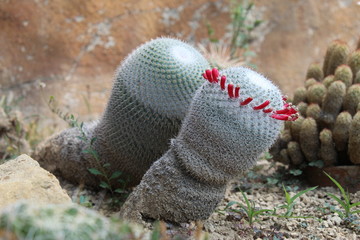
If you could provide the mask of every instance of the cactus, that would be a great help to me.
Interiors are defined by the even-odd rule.
[[[320,64],[316,63],[314,63],[309,66],[309,67],[306,74],[306,79],[310,79],[312,78],[318,81],[321,81],[323,78],[323,72]]]
[[[341,110],[343,102],[344,97],[346,93],[346,85],[341,81],[334,81],[329,87],[326,95],[324,96],[322,106],[323,104],[322,113],[322,117],[321,121],[325,124],[325,126],[332,128],[333,125],[337,116]]]
[[[158,160],[151,167],[144,176],[141,182],[131,194],[123,206],[120,215],[125,218],[134,221],[140,221],[144,218],[161,219],[177,222],[184,222],[207,219],[224,196],[227,183],[238,176],[253,165],[259,156],[272,145],[278,136],[283,124],[282,120],[291,121],[297,119],[297,113],[291,104],[285,103],[278,88],[258,73],[245,68],[238,67],[223,70],[219,73],[216,69],[206,71],[203,76],[208,80],[197,90],[177,137],[172,140],[170,149]]]
[[[347,65],[340,65],[340,66],[336,68],[334,76],[334,81],[340,80],[341,81],[346,85],[346,88],[350,87],[352,85],[353,79],[353,74],[351,68]]]
[[[323,65],[323,74],[319,72],[319,65],[310,65],[305,83],[305,87],[301,87],[295,90],[294,97],[294,103],[297,103],[300,115],[297,121],[289,122],[280,137],[280,139],[286,138],[288,141],[288,145],[280,144],[278,140],[270,151],[276,161],[283,162],[284,158],[288,157],[290,166],[296,168],[302,168],[307,166],[311,161],[322,160],[324,164],[324,167],[353,164],[360,164],[360,136],[359,128],[360,122],[360,86],[359,82],[360,58],[359,50],[350,53],[349,48],[345,43],[337,40],[331,43],[326,53]],[[288,156],[284,156],[285,150]],[[314,81],[316,77],[317,82]]]
[[[337,67],[343,64],[346,64],[347,58],[349,53],[349,49],[348,45],[344,42],[339,40],[336,40],[331,43],[327,50],[324,61],[323,68],[323,75],[326,76],[333,74],[334,74]]]
[[[348,111],[353,117],[357,111],[357,107],[360,102],[360,84],[355,84],[348,88],[348,89],[344,99],[343,106],[344,110]]]
[[[319,154],[320,158],[323,160],[324,164],[324,166],[331,166],[336,165],[337,157],[337,153],[335,149],[335,145],[333,139],[332,133],[331,130],[327,129],[323,129],[320,133],[319,137],[321,144]]]
[[[351,126],[349,132],[349,145],[348,149],[350,157],[350,161],[355,164],[360,164],[360,117],[360,111],[358,111],[355,115],[352,121]]]
[[[319,146],[318,131],[316,122],[313,118],[309,117],[303,121],[303,122],[301,126],[299,139],[300,143],[301,149],[306,158],[306,160],[310,162],[318,160],[317,159],[317,155]]]
[[[0,211],[0,239],[15,239],[24,240],[28,239],[45,240],[53,239],[62,240],[100,240],[107,239],[111,240],[130,239],[140,239],[149,238],[149,232],[146,233],[140,226],[118,221],[120,220],[106,218],[95,211],[80,206],[75,204],[55,204],[41,205],[25,201],[21,201],[6,207]]]
[[[310,103],[315,103],[321,106],[323,100],[323,96],[324,96],[327,90],[325,86],[321,83],[313,83],[307,90],[307,101]]]
[[[296,88],[293,100],[293,104],[299,104],[301,102],[306,102],[307,96],[307,89],[305,87],[301,87],[297,89]]]
[[[354,76],[360,71],[360,49],[358,49],[352,53],[349,57],[348,61],[347,65],[348,64],[352,71]]]
[[[57,135],[52,137],[39,146],[35,154],[34,158],[38,160],[42,166],[53,172],[57,172],[66,179],[73,182],[82,182],[96,187],[100,184],[98,179],[86,170],[91,167],[98,168],[92,156],[83,151],[89,147],[89,143],[82,141],[77,138],[83,130],[87,139],[94,141],[92,146],[99,156],[102,164],[110,164],[110,168],[122,172],[122,176],[128,180],[128,187],[139,183],[143,175],[155,160],[165,153],[169,146],[169,139],[177,134],[180,128],[180,124],[184,117],[195,91],[204,82],[200,74],[210,66],[205,58],[191,46],[179,40],[167,38],[158,38],[142,45],[132,52],[118,68],[116,74],[110,98],[105,111],[100,120],[92,123],[85,123],[82,130],[75,128],[68,129]]]

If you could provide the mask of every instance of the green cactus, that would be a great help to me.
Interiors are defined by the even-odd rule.
[[[103,240],[140,239],[149,238],[149,231],[145,232],[142,227],[134,224],[130,224],[113,219],[107,218],[92,210],[73,204],[54,204],[42,205],[24,201],[21,201],[6,207],[0,211],[0,239],[12,239],[25,240],[29,239],[44,240],[50,240],[54,239],[61,240]]]
[[[349,49],[348,45],[344,42],[339,40],[336,40],[331,43],[327,50],[323,66],[323,70],[324,76],[327,76],[331,74],[334,74],[337,67],[343,64],[346,64],[348,53],[349,55]]]
[[[320,133],[319,137],[320,141],[320,148],[319,155],[322,160],[323,160],[324,164],[324,166],[331,166],[336,165],[337,161],[337,151],[336,151],[331,130],[327,129],[323,129]]]
[[[320,106],[322,105],[323,97],[325,94],[327,90],[323,83],[316,82],[307,89],[307,99],[308,103],[314,103],[319,105]]]
[[[321,115],[322,114],[321,109],[319,105],[315,103],[310,104],[307,108],[306,113],[307,118],[308,117],[311,117],[312,118],[316,121],[318,121],[320,119]]]
[[[307,79],[305,82],[305,88],[307,89],[313,85],[319,82],[315,79],[313,78],[309,78],[311,79]]]
[[[360,72],[359,70],[356,74],[354,79],[354,83],[360,83]]]
[[[347,65],[348,64],[352,71],[354,76],[360,71],[360,49],[358,49],[352,53],[349,57],[348,61]]]
[[[284,102],[279,89],[261,75],[249,69],[239,67],[226,69],[219,73],[214,68],[211,73],[205,76],[208,81],[199,88],[196,93],[177,137],[173,139],[169,151],[153,164],[144,176],[141,182],[131,194],[123,206],[120,215],[128,220],[139,221],[143,218],[162,219],[177,222],[184,222],[207,219],[224,196],[227,183],[254,165],[258,157],[273,144],[279,134],[283,124],[281,120],[290,121],[297,119],[296,110],[289,104]]]
[[[325,86],[327,89],[335,80],[334,75],[329,75],[327,76],[326,76],[322,82]]]
[[[347,65],[341,65],[336,68],[334,76],[334,81],[340,80],[340,81],[344,82],[344,83],[346,87],[347,88],[351,86],[353,81],[353,74],[351,68]]]
[[[353,164],[360,164],[360,117],[360,111],[358,111],[355,115],[352,121],[351,126],[349,132],[349,142],[348,149],[350,160]]]
[[[343,109],[347,111],[353,116],[357,111],[358,104],[360,103],[360,84],[355,84],[348,88],[348,89],[344,99],[343,105]]]
[[[274,152],[274,160],[283,162],[283,157],[278,153],[286,149],[290,159],[290,167],[301,168],[314,164],[305,163],[317,160],[321,160],[325,167],[341,165],[360,164],[360,129],[360,114],[360,49],[350,53],[348,46],[344,42],[338,41],[334,41],[330,45],[326,53],[323,65],[323,75],[321,79],[315,76],[322,76],[317,65],[310,65],[304,85],[306,87],[301,87],[295,90],[294,97],[294,103],[297,103],[298,110],[301,116],[295,121],[287,123],[283,132],[279,139],[286,137],[288,144],[284,145],[278,140],[270,150],[271,153]],[[316,78],[316,82],[311,78]],[[301,155],[305,159],[302,161]],[[298,150],[300,145],[300,154]]]
[[[298,109],[299,113],[303,116],[306,116],[306,112],[308,107],[308,104],[304,102],[299,102],[301,103],[297,104]]]
[[[346,151],[348,143],[350,127],[351,126],[352,118],[351,114],[349,112],[343,111],[345,112],[342,112],[337,116],[333,131],[333,137],[337,151]]]
[[[312,78],[318,81],[321,81],[323,79],[324,75],[323,71],[320,64],[316,63],[312,63],[314,64],[310,64],[310,66],[308,68],[306,75],[306,79],[308,79]]]
[[[344,97],[346,93],[346,85],[341,81],[335,81],[330,85],[326,94],[323,99],[322,108],[322,117],[321,121],[323,122],[326,127],[328,127],[332,128],[334,123],[337,116],[340,112],[342,107]]]
[[[291,121],[290,130],[290,134],[286,134],[286,135],[290,142],[292,138],[296,141],[299,142],[300,138],[300,134],[301,126],[304,120],[304,118],[300,115],[298,119],[296,121],[292,122]],[[282,138],[284,134],[282,132],[281,137]],[[289,129],[285,129],[284,132],[285,132]]]
[[[316,161],[319,147],[318,130],[316,121],[312,118],[308,116],[303,122],[301,126],[299,139],[300,141],[300,146],[303,153],[305,157],[308,162]]]
[[[299,87],[301,88],[297,88],[295,91],[293,100],[293,104],[297,105],[298,104],[301,102],[306,102],[307,98],[307,89],[304,87]]]
[[[291,164],[296,166],[300,165],[305,162],[305,159],[301,150],[301,148],[298,142],[294,141],[290,141],[287,146],[287,151],[288,154],[290,159]],[[282,149],[282,150],[286,150],[286,149]]]
[[[117,70],[109,102],[103,115],[99,121],[92,123],[85,123],[83,129],[88,139],[95,139],[92,146],[99,156],[102,164],[110,164],[111,168],[122,172],[122,176],[128,180],[128,186],[133,186],[139,183],[142,177],[154,161],[162,155],[169,148],[169,139],[177,134],[195,91],[204,81],[201,77],[201,73],[210,66],[199,52],[189,45],[179,40],[167,38],[158,38],[142,45],[132,52],[124,61]],[[100,181],[86,170],[91,167],[96,167],[93,157],[82,151],[90,146],[77,138],[81,133],[78,128],[71,128],[51,138],[38,147],[35,157],[43,167],[59,173],[68,180],[74,182],[81,182],[97,187]],[[116,182],[112,183],[116,186]]]

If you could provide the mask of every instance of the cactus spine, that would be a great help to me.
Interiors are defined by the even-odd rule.
[[[262,76],[248,69],[239,67],[227,69],[220,73],[215,69],[209,70],[203,75],[208,81],[199,88],[196,93],[177,137],[173,140],[169,151],[153,164],[140,183],[130,195],[123,207],[120,215],[131,220],[138,221],[143,217],[168,220],[178,222],[186,222],[194,220],[203,220],[208,218],[224,195],[226,184],[252,166],[263,151],[267,150],[274,142],[279,134],[282,127],[282,120],[291,121],[297,118],[296,110],[289,104],[283,102],[282,96],[278,88]]]
[[[111,169],[120,170],[128,181],[129,186],[138,184],[144,174],[153,162],[163,154],[168,148],[170,138],[176,135],[195,91],[202,84],[201,73],[210,66],[205,58],[191,46],[179,40],[167,38],[158,38],[142,45],[132,52],[119,67],[116,74],[110,98],[105,111],[99,122],[83,125],[88,139],[96,139],[93,145],[103,164],[110,163]],[[35,157],[47,169],[59,172],[65,178],[73,182],[84,182],[89,185],[98,186],[99,182],[94,175],[88,173],[87,168],[96,166],[92,157],[83,153],[83,149],[89,148],[88,144],[77,140],[76,135],[81,135],[78,128],[69,129],[45,142],[38,150]]]

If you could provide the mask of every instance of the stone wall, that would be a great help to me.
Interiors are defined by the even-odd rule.
[[[50,113],[46,103],[51,94],[56,97],[64,111],[68,111],[84,120],[97,117],[105,106],[115,69],[121,61],[133,48],[150,39],[160,36],[173,36],[195,43],[207,40],[206,23],[213,25],[217,39],[223,36],[230,22],[228,0],[141,0],[137,1],[125,0],[119,1],[105,0],[101,1],[93,0],[0,0],[0,94],[10,95],[16,98],[25,97],[19,104],[26,114],[37,114],[49,120],[49,116],[56,117]],[[354,46],[360,35],[359,2],[350,0],[331,0],[327,1],[309,0],[269,0],[265,1],[255,0],[256,8],[252,14],[265,21],[255,33],[256,38],[251,47],[258,53],[255,62],[259,71],[275,81],[283,90],[291,95],[295,88],[303,84],[306,68],[312,61],[322,61],[327,44],[334,39],[341,38]],[[43,89],[38,86],[40,82],[47,86]]]

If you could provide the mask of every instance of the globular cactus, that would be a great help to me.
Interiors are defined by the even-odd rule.
[[[132,186],[138,184],[144,174],[155,160],[159,158],[169,147],[170,139],[176,135],[180,128],[180,124],[186,113],[196,89],[204,82],[200,74],[209,67],[207,60],[193,47],[179,40],[168,38],[158,38],[142,45],[132,52],[124,61],[117,70],[110,97],[105,112],[99,121],[84,124],[83,129],[87,139],[94,140],[91,147],[98,153],[101,164],[110,164],[111,171],[122,171],[122,176],[128,181],[126,186]],[[88,185],[99,186],[99,180],[93,175],[89,173],[87,169],[93,167],[97,168],[94,158],[83,151],[89,148],[89,143],[77,138],[83,134],[78,128],[71,128],[49,139],[39,146],[35,154],[34,158],[38,160],[42,166],[53,172],[57,172],[66,179],[73,182],[82,182]]]
[[[360,69],[360,49],[350,53],[348,45],[341,41],[333,41],[327,50],[321,74],[319,64],[310,65],[309,69],[306,75],[305,87],[301,87],[295,90],[293,102],[297,104],[300,115],[297,121],[291,122],[285,125],[285,129],[280,138],[281,140],[285,135],[288,140],[288,145],[279,145],[279,141],[274,145],[270,152],[273,154],[275,161],[284,162],[284,158],[289,158],[290,167],[301,168],[314,161],[322,160],[325,167],[331,166],[355,164],[360,164],[360,132],[358,131],[360,123],[359,111],[360,97],[359,71]]]
[[[144,176],[141,182],[130,195],[122,208],[120,215],[125,218],[134,221],[140,221],[144,219],[161,219],[176,222],[184,222],[207,219],[224,196],[227,183],[254,165],[258,157],[272,145],[278,136],[283,126],[283,121],[294,121],[297,117],[297,111],[290,104],[285,102],[278,88],[260,74],[246,68],[237,67],[223,70],[219,73],[216,69],[206,71],[203,76],[208,80],[197,91],[177,137],[173,139],[169,150],[158,160],[151,167]]]
[[[350,51],[348,46],[345,42],[338,40],[336,40],[331,43],[327,50],[324,61],[323,66],[323,75],[326,76],[330,75],[335,73],[336,68],[341,65],[346,63],[349,52]]]
[[[320,81],[322,80],[324,76],[323,77],[323,72],[320,64],[316,63],[314,63],[309,66],[306,76],[306,79],[310,79],[312,78],[318,81]]]
[[[144,239],[150,238],[150,232],[145,232],[142,227],[134,224],[130,224],[114,219],[106,218],[95,211],[75,204],[55,204],[41,205],[25,201],[21,201],[6,207],[0,211],[0,239],[12,239],[25,240],[29,239],[44,240],[54,239],[59,240],[99,240]]]

